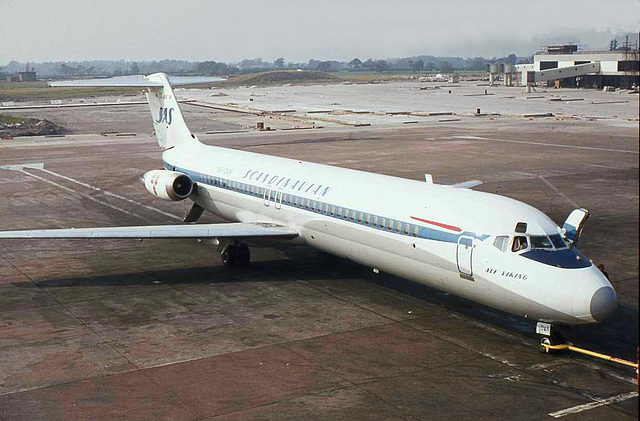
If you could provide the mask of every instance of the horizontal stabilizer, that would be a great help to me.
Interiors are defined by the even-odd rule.
[[[160,88],[163,87],[163,82],[156,80],[151,80],[143,75],[135,75],[133,76],[128,76],[109,78],[101,78],[82,80],[61,81],[55,82],[48,82],[51,87],[156,87]],[[218,77],[200,77],[178,76],[168,76],[170,86],[190,85],[216,82],[225,80],[224,78]]]
[[[483,182],[479,180],[471,180],[467,181],[451,185],[451,187],[457,188],[470,189],[474,188],[483,184]]]
[[[218,224],[163,225],[154,226],[112,227],[90,228],[33,230],[17,231],[0,231],[0,239],[64,239],[85,238],[120,239],[124,238],[141,239],[220,238],[277,238],[290,239],[298,236],[297,231],[289,227],[268,223],[222,223]]]

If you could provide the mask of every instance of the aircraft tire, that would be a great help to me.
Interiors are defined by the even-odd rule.
[[[238,254],[235,245],[229,245],[226,249],[221,255],[222,261],[225,266],[231,267],[236,266],[236,265],[238,261]]]
[[[250,250],[249,246],[245,243],[241,243],[238,245],[237,252],[237,265],[241,267],[246,267],[249,265],[250,261]]]

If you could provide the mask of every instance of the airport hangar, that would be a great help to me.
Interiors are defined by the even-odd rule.
[[[570,355],[550,356],[537,353],[531,323],[405,281],[305,249],[268,245],[256,249],[254,265],[246,271],[230,271],[220,266],[212,248],[192,242],[65,242],[1,244],[1,307],[0,419],[162,419],[432,419],[436,418],[513,419],[550,418],[637,419],[637,394],[633,374],[616,366]],[[632,360],[637,340],[637,268],[638,173],[637,124],[621,117],[635,110],[613,93],[554,90],[531,98],[519,88],[491,87],[491,95],[469,96],[486,89],[472,84],[426,92],[410,82],[397,84],[236,89],[226,94],[265,109],[284,92],[285,102],[310,92],[332,92],[327,101],[382,101],[391,114],[362,113],[374,103],[324,116],[323,125],[330,126],[333,119],[358,120],[353,126],[336,125],[315,130],[246,131],[247,121],[265,118],[273,129],[284,129],[300,122],[290,112],[258,116],[184,104],[187,121],[204,142],[414,178],[432,171],[436,182],[453,183],[476,177],[486,181],[482,188],[529,202],[560,222],[577,202],[593,211],[580,246],[592,257],[606,263],[621,302],[614,321],[566,333],[568,340]],[[132,105],[120,107],[15,111],[65,120],[82,132],[99,120],[104,127],[121,126],[121,133],[71,134],[65,137],[12,139],[1,144],[2,229],[89,225],[115,225],[179,221],[184,205],[153,200],[136,181],[142,172],[160,165],[157,144],[149,134],[148,107]],[[421,94],[422,111],[434,111],[433,116],[396,114],[412,106],[400,106],[379,95],[384,91],[411,99]],[[479,115],[464,110],[501,108],[534,110],[526,116],[512,111]],[[207,90],[178,93],[184,98],[217,99]],[[590,101],[550,102],[555,93],[569,99],[586,95]],[[455,110],[443,115],[426,104],[447,104]],[[564,114],[542,112],[560,106]]]

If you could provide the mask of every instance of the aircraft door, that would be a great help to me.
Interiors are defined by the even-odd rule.
[[[458,269],[461,275],[464,275],[470,277],[473,275],[472,267],[473,247],[473,238],[465,236],[461,236],[458,241],[457,246],[457,251],[456,256]]]
[[[281,209],[282,205],[283,196],[283,192],[282,189],[278,189],[275,194],[275,208],[279,210]]]
[[[270,205],[271,188],[270,187],[266,187],[264,190],[263,200],[264,206],[269,207]]]

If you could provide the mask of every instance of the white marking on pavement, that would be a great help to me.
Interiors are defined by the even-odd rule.
[[[136,215],[125,210],[94,198],[90,196],[84,195],[74,190],[24,171],[25,168],[32,169],[37,169],[54,176],[77,184],[90,189],[101,193],[106,196],[110,196],[149,210],[153,211],[168,217],[182,221],[181,217],[164,211],[148,205],[143,204],[123,196],[101,189],[97,187],[46,169],[44,169],[44,163],[33,163],[9,165],[0,166],[0,169],[13,170],[18,171],[49,183],[66,191],[72,192],[95,202],[103,204],[116,210],[119,210],[130,215],[144,219],[142,216]]]
[[[39,169],[43,169],[44,167],[44,163],[40,162],[42,163],[30,163],[24,164],[10,165],[6,165],[0,166],[0,169],[12,170],[16,170],[19,171],[25,169],[23,168]]]
[[[576,406],[562,410],[550,413],[548,415],[555,418],[558,418],[596,408],[602,406],[627,400],[638,396],[638,392],[634,391],[607,398],[597,399],[593,402]]]
[[[538,178],[542,180],[542,181],[559,195],[565,199],[568,202],[575,208],[580,208],[580,206],[575,202],[568,197],[559,190],[551,183],[542,176],[538,176]]]
[[[113,209],[138,218],[145,219],[139,215],[134,214],[123,209],[92,197],[78,192],[72,189],[41,177],[21,169],[22,170],[17,170],[26,175],[37,179],[55,186],[63,190],[80,196],[84,198],[103,205]]]
[[[556,144],[540,142],[523,141],[513,140],[496,139],[484,138],[472,136],[453,136],[450,138],[485,140],[497,142],[514,143],[535,145],[551,147],[567,148],[589,150],[612,152],[624,153],[639,154],[640,152],[636,151],[614,149],[594,147],[580,146],[576,145]]]
[[[40,168],[42,171],[52,175],[72,182],[80,185],[87,188],[103,193],[104,195],[114,197],[133,204],[158,213],[171,218],[176,219],[181,221],[183,219],[176,215],[169,213],[148,205],[143,204],[123,196],[107,191],[103,190],[99,188],[63,175],[51,171],[43,168]]]

